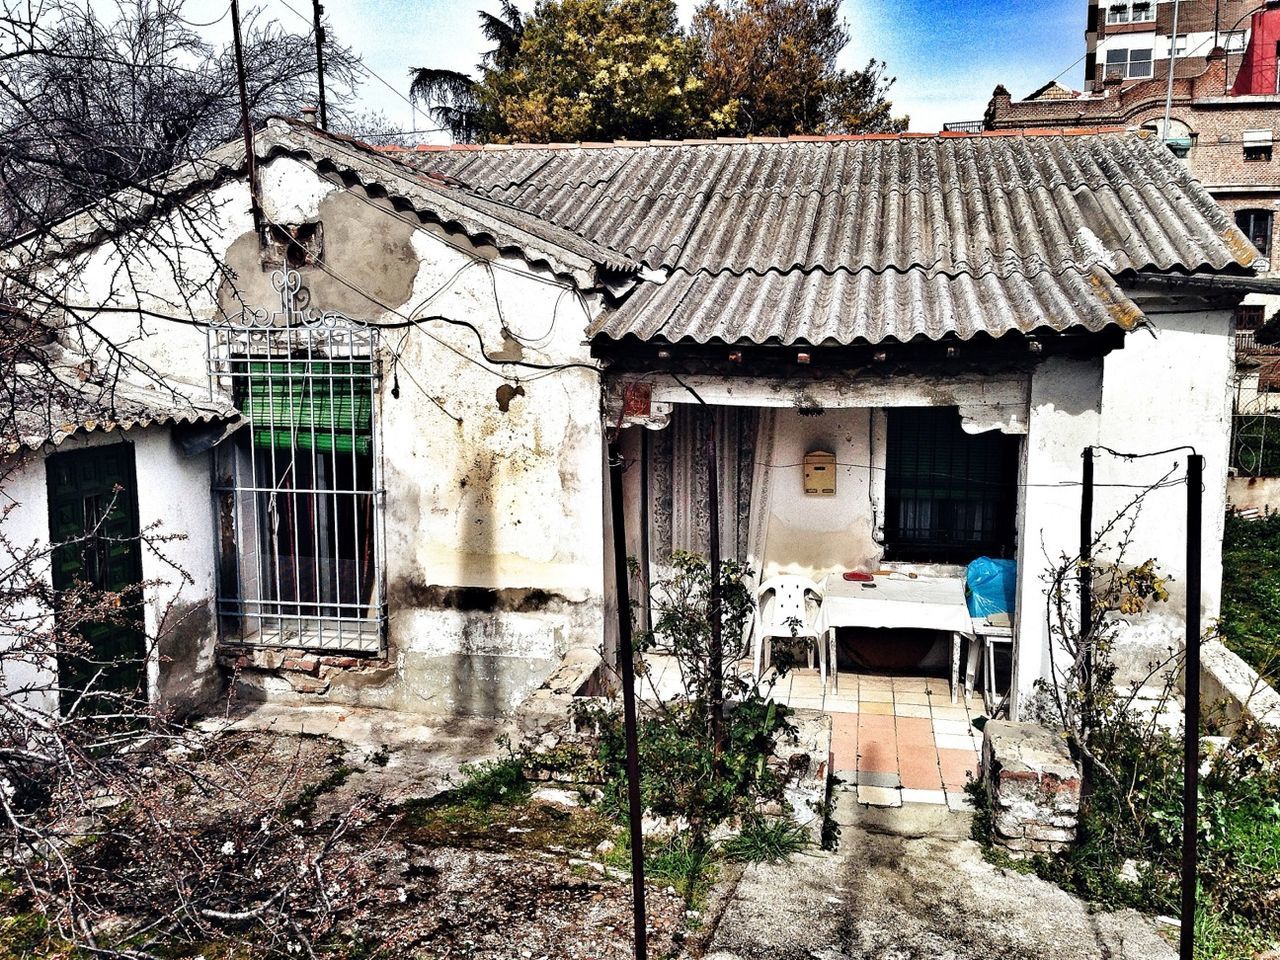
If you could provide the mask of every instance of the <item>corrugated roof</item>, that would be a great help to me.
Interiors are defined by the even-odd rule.
[[[377,187],[391,197],[406,201],[414,211],[445,225],[457,227],[469,237],[515,251],[589,287],[597,286],[596,267],[624,276],[636,273],[641,266],[629,257],[526,210],[506,204],[501,198],[480,195],[461,184],[404,164],[391,152],[379,150],[350,137],[323,132],[301,121],[272,117],[254,135],[254,149],[260,161],[279,154],[305,158],[315,164],[326,163],[346,181]],[[158,176],[149,190],[127,189],[104,198],[53,227],[48,235],[82,248],[123,227],[143,222],[160,208],[156,198],[182,196],[244,174],[244,143],[236,139]]]
[[[128,430],[138,427],[239,420],[240,414],[234,405],[196,398],[197,387],[181,387],[166,377],[163,383],[127,368],[95,371],[88,359],[52,345],[43,351],[43,357],[34,355],[5,367],[8,416],[0,436],[0,448],[11,454],[25,447],[34,450],[48,444],[59,445],[68,437],[81,432]]]
[[[256,137],[255,148],[264,158],[277,154],[305,155],[314,162],[327,161],[341,173],[367,186],[375,184],[392,196],[401,198],[439,222],[456,226],[471,238],[486,238],[502,249],[513,249],[564,274],[575,276],[583,286],[594,286],[594,267],[633,275],[641,266],[629,257],[500,198],[488,197],[439,175],[424,176],[423,170],[398,162],[395,154],[375,149],[353,139],[325,133],[302,122],[273,117]]]
[[[714,143],[422,150],[400,154],[407,163],[463,182],[480,195],[517,207],[649,266],[672,271],[662,287],[641,287],[594,330],[608,336],[841,343],[1048,328],[1131,326],[1142,316],[1113,279],[1129,271],[1216,271],[1251,267],[1261,259],[1232,221],[1166,149],[1136,133],[1056,131],[1040,135],[829,138]]]

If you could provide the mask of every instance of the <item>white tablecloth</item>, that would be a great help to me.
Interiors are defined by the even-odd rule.
[[[824,596],[818,619],[819,628],[824,631],[833,627],[906,628],[927,629],[968,633],[973,629],[965,598],[963,580],[958,578],[928,577],[909,578],[903,575],[878,576],[870,583],[846,581],[838,574],[831,574],[823,582]]]

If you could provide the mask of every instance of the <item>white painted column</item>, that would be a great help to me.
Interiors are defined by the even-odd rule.
[[[1082,449],[1098,440],[1103,381],[1102,359],[1080,360],[1053,357],[1037,367],[1032,376],[1028,431],[1023,448],[1018,526],[1018,577],[1016,606],[1015,709],[1020,713],[1037,680],[1049,673],[1049,642],[1045,574],[1060,562],[1062,555],[1073,556],[1078,552]]]

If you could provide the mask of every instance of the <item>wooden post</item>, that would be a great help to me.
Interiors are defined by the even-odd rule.
[[[313,26],[315,38],[317,69],[319,121],[321,130],[328,130],[327,109],[324,78],[324,67],[323,46],[325,39],[325,33],[322,23],[322,16],[324,9],[319,0],[313,0]]]
[[[634,658],[628,584],[629,576],[626,552],[624,501],[623,494],[623,460],[620,442],[616,439],[608,445],[613,546],[619,633],[619,660],[623,697],[632,879],[634,942],[635,960],[647,960],[647,947],[642,820],[638,747],[638,725],[634,677]]]
[[[707,462],[708,466],[709,560],[711,576],[709,602],[710,633],[708,650],[709,694],[708,715],[710,732],[716,755],[720,755],[723,738],[723,645],[721,611],[720,554],[719,479],[714,411],[704,407],[709,420]]]
[[[252,127],[249,112],[247,86],[241,31],[240,9],[238,0],[231,0],[230,9],[232,20],[234,49],[240,104],[241,121],[244,141],[246,172],[250,192],[251,212],[260,246],[265,246],[266,240],[258,189]]]
[[[1094,448],[1086,445],[1082,453],[1082,494],[1080,520],[1080,560],[1079,581],[1080,603],[1080,642],[1089,644],[1083,662],[1082,687],[1088,699],[1086,708],[1092,710],[1092,681],[1094,655],[1092,644],[1092,595],[1093,583],[1092,554],[1093,538],[1092,523],[1094,492]]]

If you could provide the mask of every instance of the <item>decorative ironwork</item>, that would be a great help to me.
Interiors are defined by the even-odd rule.
[[[241,644],[381,653],[386,623],[382,476],[377,412],[379,332],[375,325],[315,307],[296,270],[274,272],[271,284],[281,299],[277,310],[247,308],[210,326],[208,353],[212,389],[235,402],[248,422],[232,442],[218,446],[215,488],[220,513],[221,553],[218,608],[223,636]]]
[[[237,315],[216,319],[213,325],[229,327],[243,326],[274,329],[304,327],[332,328],[337,327],[351,327],[370,328],[369,323],[335,311],[321,311],[312,304],[310,290],[303,285],[301,276],[296,270],[283,269],[272,272],[271,285],[281,298],[279,308],[274,310],[246,307]]]

